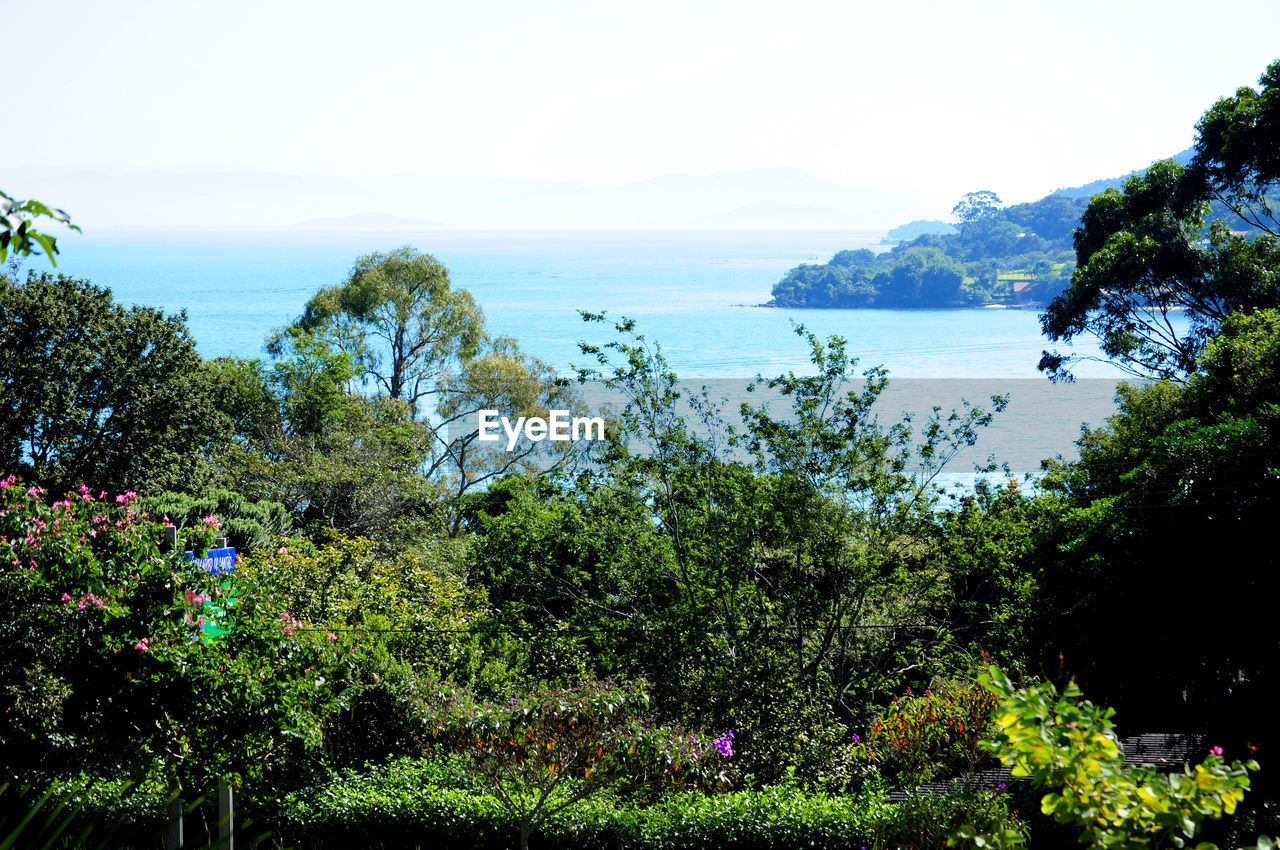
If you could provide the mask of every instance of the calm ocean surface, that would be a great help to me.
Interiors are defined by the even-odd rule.
[[[881,234],[864,232],[440,232],[435,233],[322,235],[279,233],[185,236],[66,236],[57,270],[110,287],[118,300],[185,312],[202,355],[261,357],[264,335],[296,318],[307,298],[320,287],[341,281],[358,255],[407,243],[437,256],[451,271],[454,286],[469,289],[483,307],[491,334],[514,336],[525,350],[563,370],[584,361],[576,341],[607,342],[604,326],[583,324],[578,309],[636,318],[640,331],[659,343],[678,374],[693,382],[742,379],[808,367],[807,347],[790,329],[798,321],[821,335],[841,334],[864,366],[885,365],[904,387],[949,405],[957,392],[973,399],[1005,387],[1014,397],[1006,418],[1017,418],[1025,434],[997,439],[987,447],[1001,454],[1037,458],[1059,453],[1071,455],[1082,418],[1098,424],[1109,411],[1117,372],[1104,364],[1086,363],[1077,371],[1088,391],[1053,390],[1034,368],[1044,344],[1034,310],[777,310],[752,306],[768,300],[772,284],[799,262],[823,262],[838,250],[870,246]]]

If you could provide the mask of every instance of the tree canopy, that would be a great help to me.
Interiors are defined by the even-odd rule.
[[[182,315],[167,315],[153,308],[115,304],[108,290],[61,275],[31,274],[24,283],[0,282],[0,464],[52,489],[70,488],[86,482],[97,488],[136,489],[192,486],[210,476],[209,451],[229,434],[232,422],[220,410],[211,374],[196,351]]]
[[[495,451],[478,442],[476,430],[467,426],[481,409],[500,409],[509,417],[546,416],[549,408],[574,408],[572,388],[542,362],[523,353],[514,339],[487,334],[482,313],[469,292],[452,288],[448,269],[432,256],[406,245],[388,253],[374,253],[358,259],[344,283],[320,289],[308,302],[300,318],[270,338],[267,350],[283,365],[304,358],[330,358],[330,368],[349,363],[348,384],[371,386],[390,403],[385,412],[400,403],[422,439],[422,452],[416,456],[423,477],[458,495],[510,469],[523,468],[545,448],[523,440],[516,452]],[[340,392],[330,380],[326,393]]]
[[[1262,75],[1260,90],[1245,88],[1213,105],[1199,123],[1194,157],[1188,167],[1168,159],[1129,179],[1122,190],[1110,189],[1092,198],[1075,235],[1077,266],[1070,288],[1051,302],[1041,320],[1045,335],[1053,342],[1068,342],[1083,333],[1098,337],[1104,354],[1132,374],[1182,380],[1193,370],[1197,356],[1219,327],[1235,310],[1247,312],[1280,305],[1280,248],[1275,215],[1275,192],[1280,176],[1276,152],[1280,144],[1280,65],[1277,61]],[[1038,365],[1053,378],[1069,378],[1072,356],[1047,350]],[[1236,215],[1234,222],[1212,217],[1215,201]],[[1189,320],[1183,332],[1178,314]]]

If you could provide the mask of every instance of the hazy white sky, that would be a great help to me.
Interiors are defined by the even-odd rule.
[[[1256,80],[1280,51],[1280,1],[1245,0],[1224,4],[1165,2],[843,2],[720,0],[621,2],[275,2],[271,1],[11,3],[0,0],[8,97],[2,119],[5,164],[145,164],[200,167],[232,163],[343,174],[399,172],[612,180],[768,166],[794,166],[844,184],[926,186],[954,197],[974,188],[994,188],[1008,201],[1027,200],[1059,187],[1119,174],[1189,146],[1194,122],[1212,101]]]

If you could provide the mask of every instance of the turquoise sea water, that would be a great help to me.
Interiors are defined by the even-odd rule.
[[[649,339],[658,341],[677,373],[693,382],[728,382],[808,367],[807,345],[791,331],[797,321],[821,335],[841,334],[864,365],[885,365],[896,379],[910,379],[911,397],[951,402],[962,394],[973,399],[1006,386],[1015,399],[1006,418],[1021,422],[1023,431],[990,448],[1031,458],[1067,454],[1084,418],[1097,425],[1111,410],[1110,398],[1119,373],[1104,364],[1084,363],[1078,372],[1088,392],[1052,390],[1034,368],[1044,344],[1035,310],[780,310],[753,306],[768,300],[771,285],[798,262],[823,262],[838,250],[871,245],[880,235],[866,232],[445,232],[319,235],[272,233],[189,236],[70,236],[63,240],[59,271],[110,287],[119,300],[187,311],[190,327],[203,356],[261,356],[264,335],[294,318],[316,288],[341,281],[357,255],[409,243],[436,256],[450,268],[454,285],[471,291],[485,311],[490,332],[515,337],[524,349],[562,370],[586,360],[577,352],[579,339],[601,344],[610,338],[606,326],[583,324],[579,309],[633,317]]]
[[[772,284],[799,262],[823,262],[839,249],[868,246],[877,234],[838,232],[664,232],[482,233],[447,231],[433,234],[279,235],[102,238],[69,236],[64,241],[58,270],[108,286],[119,300],[187,311],[192,331],[204,356],[260,356],[264,335],[294,318],[316,288],[341,281],[357,255],[409,243],[438,257],[450,268],[454,285],[470,289],[484,309],[491,332],[515,337],[526,350],[562,369],[577,359],[577,339],[604,340],[603,328],[584,326],[577,310],[603,310],[636,318],[645,335],[659,342],[680,374],[700,378],[731,378],[803,367],[808,360],[804,344],[790,332],[791,323],[798,320],[822,335],[841,333],[865,364],[884,364],[901,377],[1036,377],[1035,363],[1044,344],[1034,310],[776,310],[751,306],[767,301]],[[1081,375],[1113,378],[1115,371],[1095,364]]]

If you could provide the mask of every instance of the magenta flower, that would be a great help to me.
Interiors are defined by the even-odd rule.
[[[1223,748],[1220,746],[1214,746],[1209,751],[1211,755],[1220,756],[1223,754]]]

